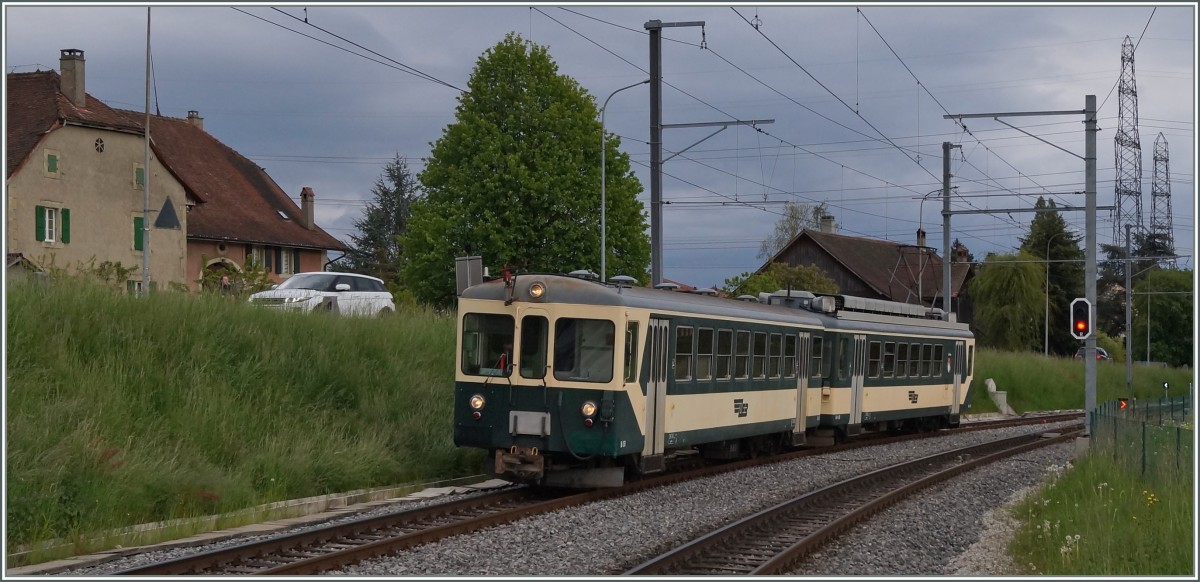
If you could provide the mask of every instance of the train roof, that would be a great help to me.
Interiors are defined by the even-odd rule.
[[[717,317],[749,319],[836,329],[890,332],[912,331],[913,327],[924,328],[921,333],[933,333],[962,337],[971,337],[967,325],[936,320],[865,313],[839,312],[833,315],[800,308],[765,304],[756,300],[743,300],[717,297],[706,294],[628,286],[557,274],[526,273],[514,276],[512,298],[519,303],[564,303],[588,305],[621,306],[663,312],[679,312]],[[510,296],[503,279],[496,279],[466,288],[461,295],[465,299],[508,301]],[[529,285],[541,281],[545,289],[542,299],[532,299],[528,293]]]

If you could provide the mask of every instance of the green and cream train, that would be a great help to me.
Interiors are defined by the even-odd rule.
[[[522,273],[468,287],[459,298],[454,419],[455,445],[488,450],[488,470],[511,480],[554,486],[592,487],[621,485],[628,471],[637,474],[663,470],[665,458],[682,451],[696,451],[708,458],[727,459],[807,444],[824,444],[866,430],[923,430],[958,425],[961,412],[968,407],[975,341],[966,324],[942,321],[940,309],[863,298],[792,291],[736,300],[701,294],[631,286],[629,278],[602,283],[584,277]]]

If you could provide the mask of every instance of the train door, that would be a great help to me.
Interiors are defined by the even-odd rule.
[[[646,412],[645,441],[640,470],[645,473],[663,469],[664,433],[667,380],[670,368],[670,360],[668,336],[669,328],[669,320],[652,318],[649,322],[648,334],[649,374],[646,383]]]
[[[952,401],[950,411],[952,417],[960,414],[960,404],[962,397],[961,393],[963,376],[965,371],[965,343],[962,341],[955,341],[953,357],[951,364],[952,368],[951,372],[953,379],[953,390]]]
[[[809,333],[805,332],[799,334],[798,339],[796,357],[797,366],[796,370],[797,385],[796,423],[792,437],[792,445],[805,445],[806,420],[806,403],[808,395],[809,368],[811,353],[811,337]]]
[[[860,431],[864,380],[867,358],[866,335],[854,335],[852,354],[851,377],[851,399],[850,416],[847,429],[848,434],[856,434]]]

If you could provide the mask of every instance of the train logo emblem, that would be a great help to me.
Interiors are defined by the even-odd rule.
[[[918,401],[918,396],[916,392],[914,391],[908,391],[908,399],[912,404],[916,404]]]
[[[748,404],[742,399],[734,399],[734,411],[739,418],[748,416]]]

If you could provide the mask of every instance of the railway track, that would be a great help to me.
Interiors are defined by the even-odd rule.
[[[783,575],[821,544],[874,513],[924,488],[980,466],[1029,450],[1075,438],[1083,430],[1081,425],[1066,432],[1052,435],[1026,435],[958,449],[880,469],[809,493],[742,519],[646,562],[625,573],[629,575]]]
[[[806,456],[840,452],[857,448],[911,439],[936,437],[943,432],[896,436],[880,435],[834,446],[799,450],[770,457],[681,470],[675,473],[653,476],[629,483],[620,488],[568,493],[526,488],[500,491],[470,498],[277,537],[124,570],[117,575],[166,575],[189,574],[216,575],[300,575],[320,573],[424,544],[572,506],[630,494],[651,488],[769,463],[782,462]],[[1004,426],[1068,420],[1079,414],[1002,422],[982,422],[965,425],[956,431],[982,430]]]

